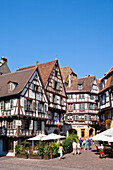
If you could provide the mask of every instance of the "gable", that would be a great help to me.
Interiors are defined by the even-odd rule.
[[[45,89],[48,91],[50,91],[54,93],[54,94],[58,94],[63,96],[66,97],[65,87],[64,86],[60,70],[58,62],[57,61],[53,68],[50,74],[48,81],[46,83]]]

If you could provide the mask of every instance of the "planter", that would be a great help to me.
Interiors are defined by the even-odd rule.
[[[31,159],[43,159],[43,157],[39,155],[34,154],[30,154],[29,157]]]
[[[49,159],[49,155],[44,155],[44,159],[48,160]]]
[[[20,153],[16,154],[17,159],[18,158],[21,158],[28,159],[28,154],[21,154]]]

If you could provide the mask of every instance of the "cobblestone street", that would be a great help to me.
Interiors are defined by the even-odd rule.
[[[87,151],[82,150],[82,154],[78,155],[73,155],[72,153],[64,155],[64,159],[60,160],[58,158],[47,160],[38,160],[17,158],[1,157],[0,160],[0,170],[29,170],[33,169],[33,170],[37,169],[41,170],[45,169],[50,170],[65,169],[69,170],[68,169],[72,170],[77,169],[81,169],[90,170],[88,169],[95,170],[112,170],[113,168],[113,158],[106,158],[100,159],[98,154],[96,154],[93,149],[92,151],[86,150]]]

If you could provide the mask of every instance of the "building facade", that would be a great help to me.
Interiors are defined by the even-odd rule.
[[[98,102],[99,113],[100,121],[100,126],[101,130],[104,130],[108,128],[113,127],[113,67],[112,67],[107,74],[106,73],[102,79],[101,77],[99,84],[100,82],[100,88]]]
[[[0,154],[9,155],[15,155],[14,150],[16,143],[21,144],[22,141],[28,138],[35,136],[39,134],[48,134],[53,132],[58,134],[63,132],[64,124],[64,115],[66,112],[66,94],[65,89],[58,62],[57,60],[37,65],[19,69],[16,72],[0,75]]]
[[[69,77],[68,85],[66,87],[66,91],[68,99],[67,100],[67,111],[65,115],[65,131],[67,134],[68,135],[70,133],[74,133],[78,135],[80,139],[81,138],[88,138],[96,133],[94,131],[98,129],[98,121],[99,119],[98,114],[98,110],[97,101],[99,89],[97,80],[95,76],[85,76],[85,78],[79,78],[81,79],[73,78],[71,80],[71,76],[70,74],[66,75]]]
[[[61,73],[58,62],[58,60],[55,60],[53,61],[41,64],[38,65],[39,70],[47,96],[48,96],[48,116],[49,116],[47,121],[46,122],[46,132],[47,134],[54,133],[58,134],[63,133],[64,123],[64,115],[66,112],[66,93]]]
[[[5,74],[0,76],[0,154],[8,155],[13,156],[14,154],[14,150],[16,143],[21,144],[21,142],[27,138],[35,136],[39,134],[40,133],[45,133],[45,125],[46,121],[48,118],[48,102],[47,98],[41,79],[37,66],[33,67],[30,67],[22,69],[17,70],[15,73],[11,73]]]

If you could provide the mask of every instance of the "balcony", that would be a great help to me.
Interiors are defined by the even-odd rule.
[[[19,130],[15,129],[0,129],[0,136],[15,137],[30,137],[35,136],[41,133],[43,132],[40,130],[31,130],[17,129]]]

